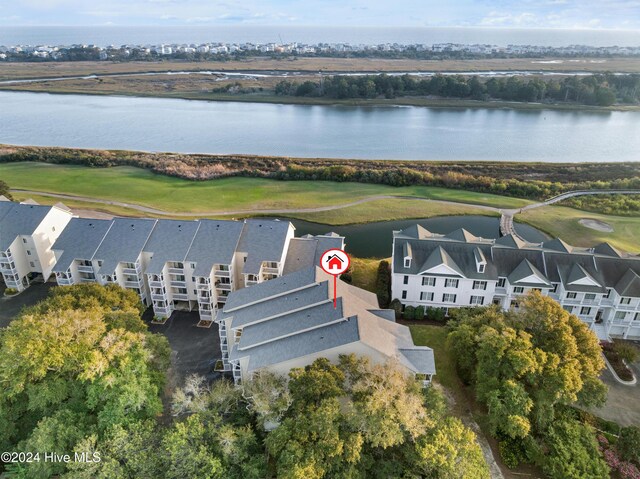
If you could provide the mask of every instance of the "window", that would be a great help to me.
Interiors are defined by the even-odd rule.
[[[103,262],[102,260],[98,260],[97,263],[98,267],[101,267],[102,266]]]
[[[409,268],[411,264],[411,259],[409,258],[405,258],[404,261],[404,266],[405,268]]]
[[[502,277],[498,279],[497,287],[502,288],[504,288],[506,284],[506,278]]]
[[[408,291],[404,290],[403,289],[401,297],[402,299],[406,299],[407,297],[407,292]]]
[[[434,277],[423,277],[422,280],[422,285],[425,286],[429,286],[434,287],[436,284],[436,278]]]
[[[31,262],[29,263],[32,268],[36,267],[35,266],[35,263],[33,262]]]
[[[556,293],[558,289],[558,285],[559,286],[557,283],[553,283],[552,288],[550,291],[552,293]]]
[[[636,321],[640,321],[640,313],[636,313],[633,320]]]
[[[517,286],[513,288],[513,293],[519,294],[524,292],[524,288],[522,287]]]
[[[459,281],[458,279],[446,279],[445,282],[445,287],[449,287],[456,288],[458,287]]]
[[[623,305],[629,305],[631,302],[631,298],[627,297],[624,297],[620,299],[620,304]]]
[[[195,295],[197,295],[197,291],[195,288],[193,291],[194,296]]]
[[[432,292],[421,292],[420,295],[420,301],[433,301],[434,299],[434,293]]]
[[[590,315],[591,311],[591,308],[587,307],[582,307],[580,313],[580,315],[586,316]]]
[[[592,301],[596,299],[596,294],[591,293],[587,293],[586,295],[585,293],[585,297],[584,299],[588,301]]]
[[[445,293],[443,296],[442,301],[445,302],[455,303],[456,301],[456,296],[455,294],[451,294]]]
[[[52,232],[55,232],[56,231],[55,226],[52,226]]]
[[[614,321],[621,321],[625,320],[626,316],[627,313],[623,311],[619,311],[617,312],[616,312],[614,317]]]
[[[603,297],[606,299],[610,298],[611,293],[612,289],[607,289],[607,292],[605,296]]]
[[[577,297],[577,293],[573,292],[568,292],[566,296],[566,299],[576,299]]]
[[[482,296],[471,296],[470,300],[470,304],[473,305],[483,305],[484,301],[484,297]]]
[[[487,286],[487,281],[474,281],[473,284],[472,289],[479,289],[486,290]]]
[[[485,264],[479,264],[478,268],[478,272],[480,273],[484,273],[485,271]]]
[[[572,313],[573,309],[573,306],[567,305],[562,307],[564,308],[563,309],[570,313]]]
[[[190,266],[193,271],[196,267],[196,264],[194,263],[190,263]]]
[[[409,280],[409,276],[407,275],[405,275],[403,279],[403,284],[408,284]]]
[[[26,244],[27,242],[28,241],[24,238],[22,238],[23,243]]]
[[[28,253],[26,254],[30,256],[31,255],[31,251],[29,250],[25,251]]]

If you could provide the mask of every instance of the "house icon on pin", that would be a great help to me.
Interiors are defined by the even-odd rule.
[[[338,255],[334,254],[328,257],[324,260],[328,263],[328,268],[331,270],[340,270],[344,261]]]

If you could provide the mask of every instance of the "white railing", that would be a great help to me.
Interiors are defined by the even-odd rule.
[[[93,273],[94,271],[93,266],[89,265],[90,266],[84,265],[77,265],[77,269],[79,272],[86,273]]]
[[[263,266],[262,271],[264,274],[279,274],[279,270],[278,268],[268,267],[264,267]]]
[[[184,273],[184,269],[182,268],[168,268],[168,273],[171,274],[178,274],[183,275]]]
[[[56,277],[57,284],[61,286],[67,286],[72,285],[74,284],[74,280],[71,278]]]
[[[229,277],[230,275],[230,271],[220,270],[215,270],[215,274],[216,276],[225,277]]]
[[[174,300],[177,300],[186,301],[190,298],[188,298],[188,294],[178,293],[172,293],[172,296]]]

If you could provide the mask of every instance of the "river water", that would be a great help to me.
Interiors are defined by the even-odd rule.
[[[640,112],[578,112],[545,110],[533,111],[498,109],[316,106],[227,102],[213,102],[172,99],[53,94],[20,92],[0,92],[0,143],[26,145],[121,149],[194,153],[276,155],[280,156],[378,159],[531,161],[558,162],[603,162],[640,160]]]

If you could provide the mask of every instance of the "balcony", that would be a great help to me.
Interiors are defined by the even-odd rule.
[[[172,293],[172,296],[173,300],[184,301],[188,301],[189,299],[188,294],[180,293]]]
[[[495,293],[493,294],[500,295],[506,295],[507,293],[507,292],[506,288],[502,287],[496,287],[495,289]]]
[[[224,277],[230,277],[230,271],[220,270],[215,270],[215,276]]]
[[[200,310],[199,313],[200,318],[204,320],[212,320],[213,316],[212,311],[210,310]]]
[[[72,278],[68,278],[58,277],[56,279],[58,285],[61,286],[69,286],[74,284],[74,280]]]
[[[278,268],[268,267],[262,267],[262,273],[265,274],[279,274],[279,270]]]
[[[157,315],[161,315],[168,316],[171,314],[171,310],[169,308],[163,307],[156,307],[154,304],[154,313]]]
[[[96,281],[96,279],[94,278],[80,277],[80,282],[83,283],[95,283]]]
[[[198,282],[197,285],[197,289],[203,291],[209,291],[211,286],[209,282],[205,283]]]
[[[77,265],[77,268],[78,272],[85,273],[93,273],[94,271],[93,266],[91,265]]]
[[[216,287],[217,290],[226,291],[231,291],[231,284],[227,283],[216,283],[215,287]]]
[[[128,288],[141,288],[141,283],[138,281],[125,281],[125,287]]]
[[[135,268],[123,268],[122,270],[124,274],[130,275],[137,276],[140,274],[141,270],[139,266]]]
[[[184,269],[182,268],[168,268],[168,272],[169,274],[173,274],[184,275]]]
[[[0,274],[8,275],[12,275],[16,273],[15,269],[0,266]]]
[[[164,286],[162,281],[151,281],[150,279],[149,284],[149,286],[153,288],[161,288]]]
[[[158,294],[152,293],[151,296],[152,300],[157,301],[166,301],[166,296],[163,294]]]
[[[186,288],[187,283],[184,281],[170,280],[169,282],[170,286],[178,288]]]

